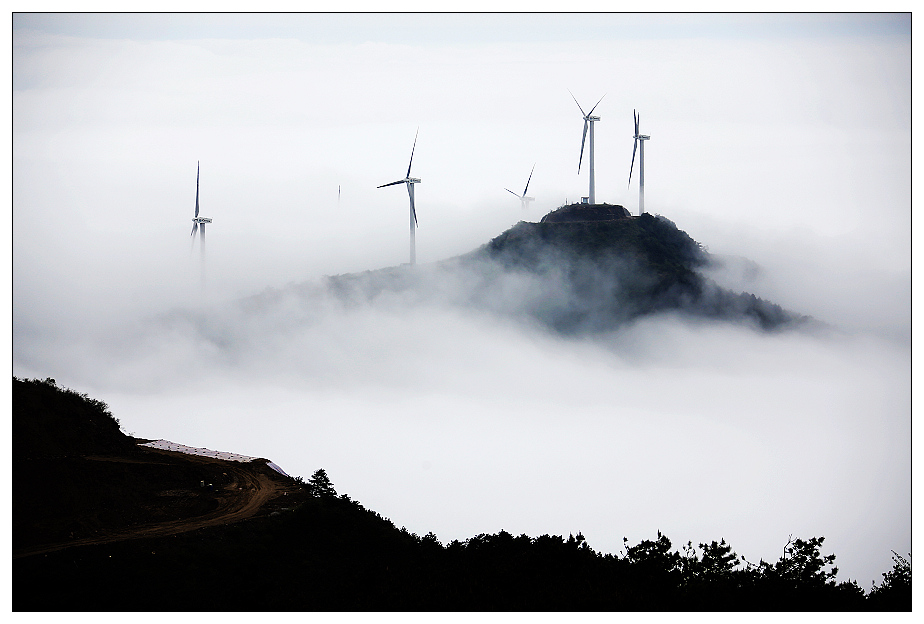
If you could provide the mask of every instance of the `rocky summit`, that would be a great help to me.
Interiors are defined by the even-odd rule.
[[[608,221],[631,218],[630,213],[622,205],[577,203],[563,206],[545,215],[539,222],[544,223],[579,222]]]

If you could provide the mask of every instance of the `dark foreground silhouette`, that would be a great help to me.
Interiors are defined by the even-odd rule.
[[[34,611],[515,610],[519,611],[678,610],[911,610],[910,560],[895,554],[895,566],[868,595],[854,581],[837,582],[834,554],[822,555],[824,538],[789,539],[778,562],[745,563],[724,540],[676,548],[662,533],[614,555],[595,552],[581,535],[531,537],[500,532],[442,545],[433,533],[419,537],[337,491],[324,470],[317,470],[307,483],[275,473],[259,463],[236,464],[161,452],[156,458],[123,433],[103,402],[57,387],[54,381],[13,380],[13,610]],[[225,495],[199,486],[204,480],[246,480],[246,476],[277,480],[278,491],[247,516],[220,515]],[[154,521],[175,522],[183,531],[150,534],[136,529]],[[191,523],[205,517],[226,521],[192,530]],[[54,465],[56,473],[40,468]]]

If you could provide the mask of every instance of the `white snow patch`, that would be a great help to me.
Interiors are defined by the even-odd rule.
[[[192,447],[161,439],[153,442],[139,444],[139,446],[143,446],[195,455],[211,457],[231,461],[246,463],[260,458],[227,452],[210,450],[206,448]],[[267,461],[267,466],[288,477],[289,475],[273,462]]]

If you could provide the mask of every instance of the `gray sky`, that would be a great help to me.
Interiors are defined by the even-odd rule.
[[[152,15],[15,15],[13,23],[13,366],[15,375],[48,377],[109,402],[127,429],[141,436],[271,458],[293,475],[325,467],[339,489],[417,533],[433,530],[444,541],[499,530],[537,534],[583,531],[594,548],[612,551],[663,531],[677,543],[725,538],[748,559],[776,559],[788,535],[824,535],[843,572],[866,588],[890,566],[890,550],[910,550],[910,410],[911,120],[910,17],[892,15]],[[228,303],[271,287],[407,262],[408,202],[403,187],[375,188],[404,176],[416,133],[417,261],[428,263],[472,250],[520,220],[532,220],[587,193],[586,163],[577,174],[582,120],[568,90],[587,108],[602,96],[596,133],[597,198],[637,211],[637,178],[627,188],[634,108],[646,135],[646,209],[668,217],[715,254],[747,257],[763,269],[755,278],[729,270],[717,278],[833,325],[829,335],[760,336],[747,330],[658,317],[595,341],[566,341],[514,324],[441,306],[394,305],[338,313],[335,305],[307,310],[294,298],[263,314],[244,315]],[[208,227],[207,292],[201,293],[198,250],[189,249],[197,161],[201,163],[200,213],[215,220]],[[504,188],[521,189],[534,163],[529,213]],[[180,309],[207,316],[198,326],[186,316],[157,316]]]

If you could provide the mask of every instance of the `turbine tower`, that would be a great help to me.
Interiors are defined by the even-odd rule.
[[[412,163],[414,153],[416,146],[417,134],[419,134],[419,129],[415,136],[414,143],[407,173],[406,178],[376,187],[382,188],[403,183],[407,185],[410,203],[410,264],[415,266],[416,262],[415,231],[417,221],[415,207],[414,184],[421,183],[420,179],[410,177]]]
[[[584,121],[581,150],[579,161],[578,174],[580,173],[580,168],[582,160],[585,142],[588,132],[588,124],[590,129],[589,160],[589,204],[595,204],[594,150],[594,122],[599,121],[601,117],[593,116],[593,112],[605,95],[591,108],[589,113],[583,113],[585,112],[569,89],[569,92],[581,111]]]
[[[634,165],[634,160],[637,146],[639,149],[640,171],[639,174],[639,217],[644,213],[644,141],[650,140],[650,136],[639,134],[639,122],[640,116],[633,109],[633,114],[635,130],[632,162],[630,166],[629,185],[631,185],[632,170]]]
[[[534,164],[527,182],[522,195],[519,195],[513,191],[505,187],[505,191],[506,190],[519,198],[521,202],[521,206],[523,210],[528,209],[529,202],[534,201],[535,198],[526,196],[526,194],[531,177],[535,167],[535,164]]]
[[[195,236],[198,230],[200,234],[200,248],[202,264],[202,284],[204,289],[205,281],[205,244],[206,224],[212,222],[212,218],[199,217],[199,164],[197,161],[197,184],[195,210],[193,220],[193,227],[191,232],[192,244],[195,245]]]

